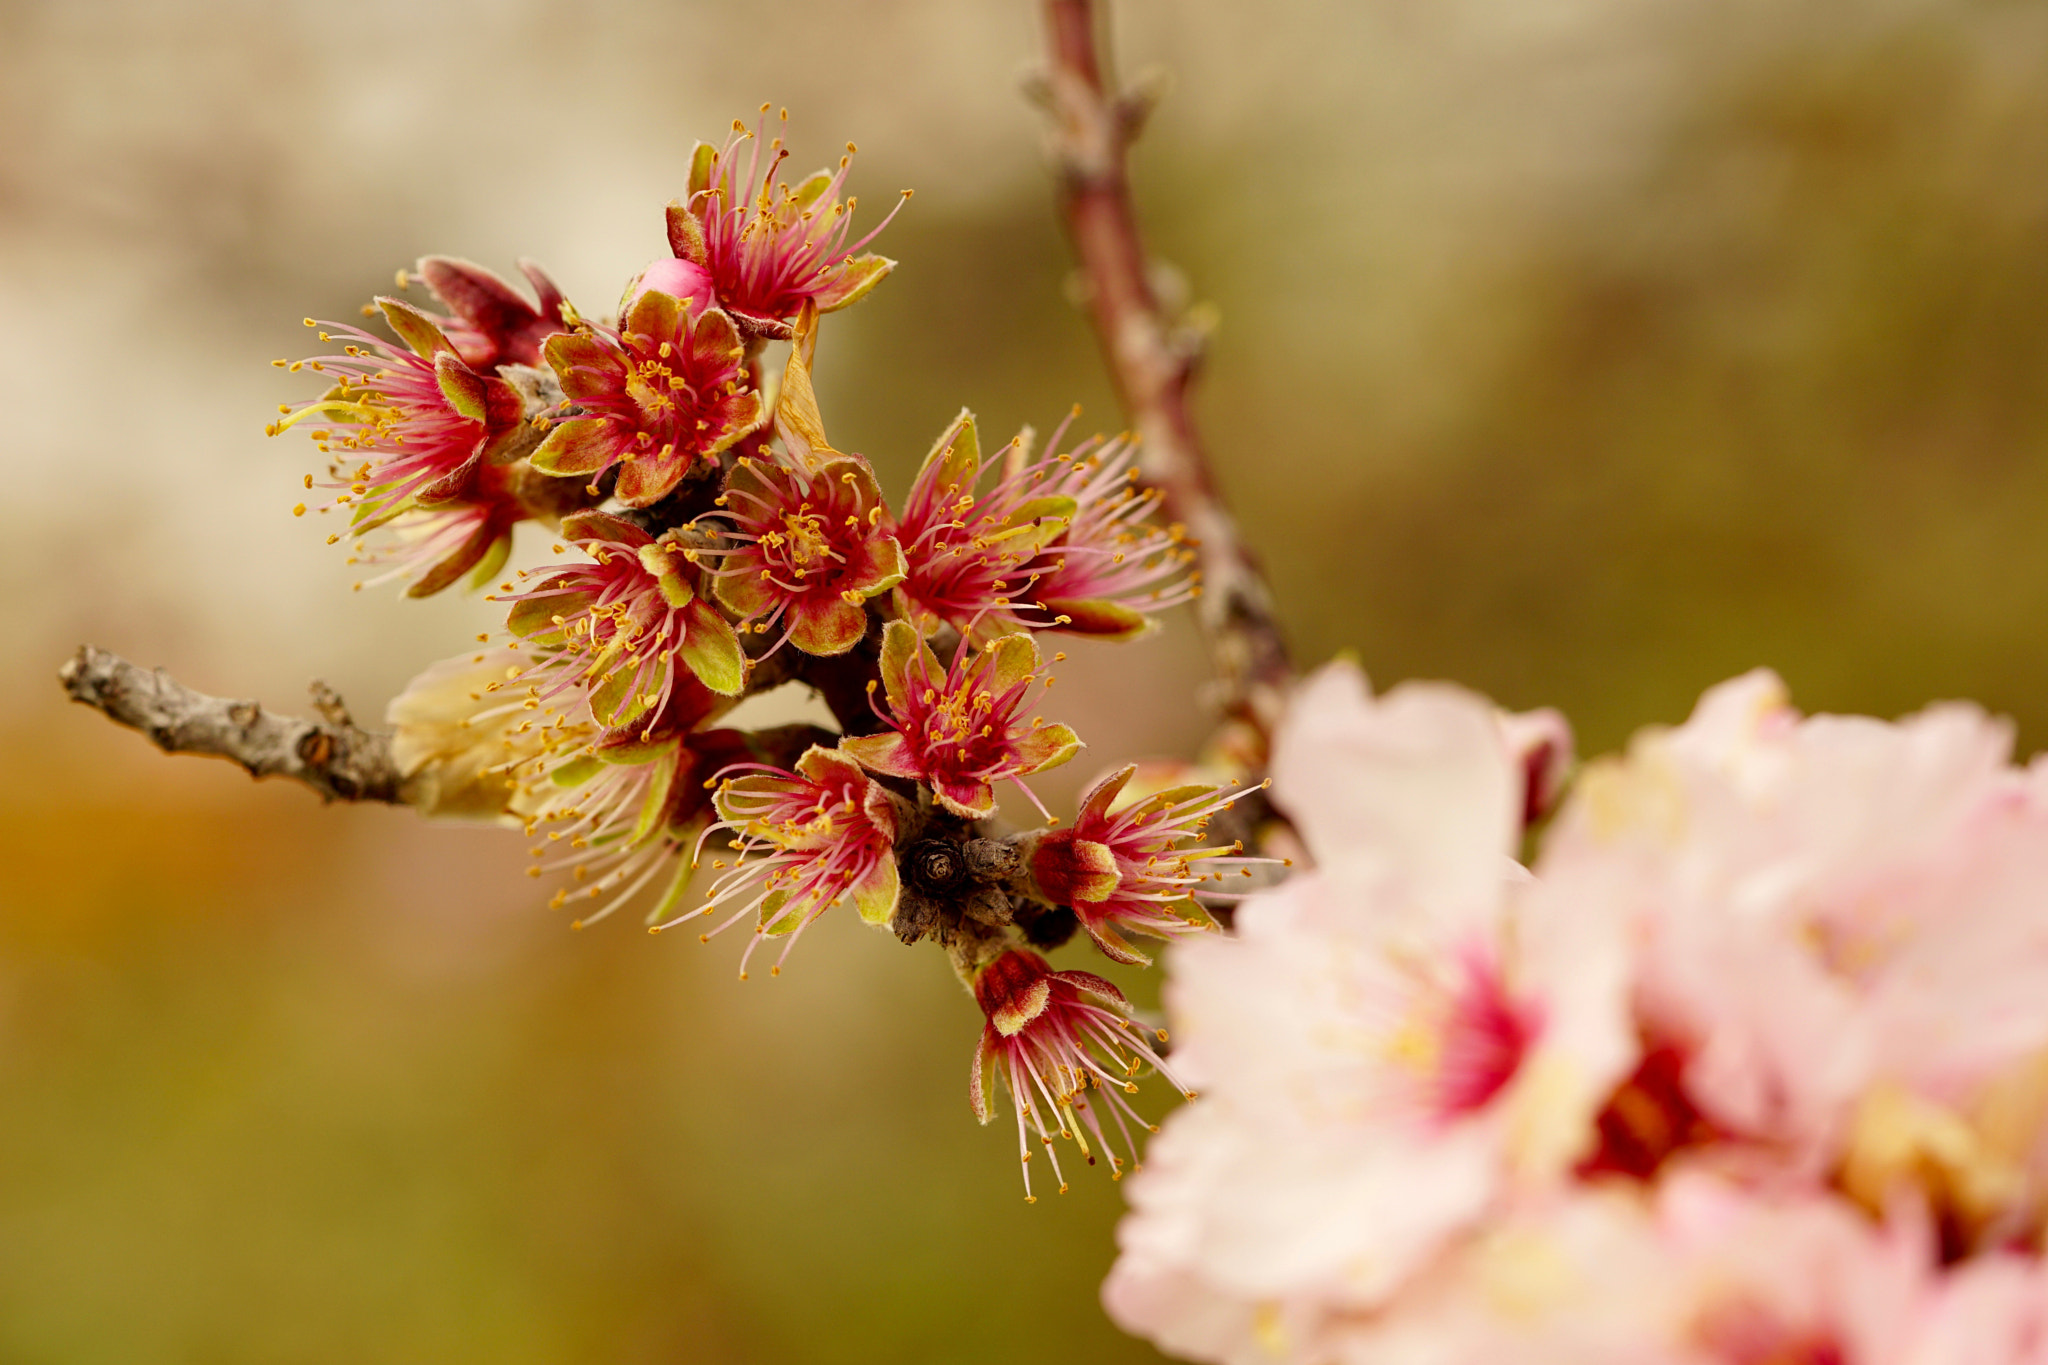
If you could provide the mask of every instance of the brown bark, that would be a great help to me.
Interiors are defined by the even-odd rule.
[[[142,732],[167,753],[213,756],[235,761],[254,777],[282,777],[312,788],[327,800],[402,803],[400,775],[392,758],[389,735],[357,728],[338,695],[321,683],[312,684],[313,704],[322,719],[308,720],[268,713],[255,701],[214,697],[185,687],[160,670],[146,670],[104,650],[85,644],[58,674],[68,696]]]
[[[1116,91],[1099,43],[1097,6],[1090,0],[1044,0],[1050,58],[1040,91],[1053,119],[1047,142],[1057,178],[1062,215],[1082,269],[1091,316],[1111,375],[1140,443],[1142,475],[1163,494],[1165,512],[1197,541],[1203,593],[1196,606],[1218,677],[1224,713],[1251,726],[1263,751],[1280,713],[1293,668],[1261,566],[1245,544],[1215,485],[1190,409],[1189,392],[1200,355],[1200,334],[1167,318],[1152,287],[1126,170],[1127,152],[1150,106],[1147,97]]]

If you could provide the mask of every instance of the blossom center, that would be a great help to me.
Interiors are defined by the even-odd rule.
[[[638,360],[628,366],[626,392],[647,420],[656,421],[671,414],[677,405],[671,391],[684,387],[684,382],[676,377],[670,367],[659,360]]]
[[[805,511],[784,514],[784,543],[789,560],[798,573],[802,574],[819,561],[838,558],[822,528],[822,517],[813,512]]]
[[[1411,1014],[1387,1041],[1388,1058],[1417,1078],[1425,1111],[1436,1121],[1456,1120],[1485,1108],[1515,1076],[1541,1024],[1537,1012],[1511,997],[1496,962],[1483,949],[1464,955],[1456,983],[1427,986]]]

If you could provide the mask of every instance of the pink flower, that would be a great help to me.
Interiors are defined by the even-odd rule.
[[[675,679],[659,712],[622,729],[598,726],[583,695],[574,693],[563,707],[542,707],[538,722],[549,743],[541,753],[513,767],[513,811],[525,818],[528,837],[544,832],[544,841],[532,848],[531,876],[567,871],[572,882],[554,894],[549,908],[561,909],[574,900],[606,900],[600,908],[582,914],[571,926],[578,929],[606,918],[665,872],[669,879],[647,915],[651,923],[667,916],[684,895],[689,879],[689,847],[714,814],[708,781],[713,773],[752,756],[748,736],[735,730],[697,728],[734,705],[684,673]],[[524,700],[537,700],[541,689],[529,686]]]
[[[722,820],[705,832],[730,829],[737,837],[737,859],[729,870],[722,859],[713,863],[722,872],[703,907],[655,926],[657,931],[737,905],[727,918],[702,935],[705,940],[747,917],[755,920],[754,932],[741,961],[741,979],[753,951],[766,936],[788,937],[770,973],[777,976],[801,932],[833,906],[850,896],[864,922],[886,926],[901,894],[893,848],[902,822],[895,799],[842,752],[813,746],[798,761],[794,772],[758,763],[743,763],[727,768],[714,797]]]
[[[723,148],[699,143],[693,152],[687,198],[668,209],[668,234],[673,255],[701,267],[709,275],[720,304],[752,332],[788,337],[787,322],[809,301],[822,313],[844,308],[870,292],[896,263],[874,254],[856,255],[889,224],[902,201],[873,230],[849,242],[855,199],[840,200],[854,147],[850,143],[835,172],[819,171],[792,188],[775,177],[788,153],[779,135],[768,144],[765,159],[759,137],[737,122]],[[743,162],[737,152],[742,141],[752,144]]]
[[[629,507],[646,507],[666,496],[688,473],[711,468],[715,456],[761,425],[766,417],[758,395],[746,386],[745,349],[726,314],[712,309],[695,316],[676,297],[651,289],[639,294],[616,332],[586,324],[582,330],[550,337],[543,351],[561,383],[571,415],[557,422],[531,457],[533,467],[547,474],[591,479],[619,465],[616,497]]]
[[[787,618],[783,639],[812,655],[836,655],[851,649],[867,632],[867,601],[899,583],[905,574],[904,556],[891,530],[873,473],[864,459],[854,456],[832,459],[814,471],[791,469],[743,458],[735,466],[717,503],[723,510],[704,519],[737,545],[722,552],[713,590],[725,606],[760,634]]]
[[[1120,1237],[1127,1251],[1104,1291],[1114,1317],[1148,1336],[1179,1332],[1157,1313],[1199,1294],[1220,1322],[1242,1325],[1261,1303],[1308,1316],[1377,1310],[1446,1249],[1523,1196],[1564,1184],[1594,1143],[1593,1115],[1636,1058],[1627,1001],[1627,926],[1601,905],[1560,900],[1515,863],[1526,799],[1526,771],[1493,707],[1451,686],[1412,683],[1374,700],[1355,669],[1335,664],[1304,683],[1276,743],[1275,799],[1292,817],[1318,867],[1240,905],[1235,937],[1197,936],[1174,946],[1166,998],[1180,1044],[1174,1059],[1205,1099],[1172,1118],[1130,1194],[1134,1211]]]
[[[925,783],[943,807],[964,819],[983,819],[994,811],[993,784],[1011,779],[1023,789],[1021,779],[1068,761],[1083,745],[1068,726],[1021,719],[1041,671],[1037,647],[1027,634],[1004,636],[977,653],[963,641],[950,668],[942,668],[932,650],[908,623],[893,620],[885,629],[880,666],[889,708],[882,718],[893,728],[881,734],[843,739],[841,748],[873,772]]]
[[[1044,832],[1032,847],[1029,866],[1037,887],[1051,903],[1070,907],[1098,947],[1114,960],[1133,964],[1149,961],[1122,937],[1125,931],[1165,938],[1215,927],[1195,898],[1195,889],[1208,880],[1222,881],[1223,871],[1197,870],[1198,866],[1248,871],[1238,845],[1182,847],[1183,842],[1198,837],[1211,818],[1245,793],[1189,785],[1158,792],[1115,810],[1116,799],[1138,768],[1131,764],[1104,777],[1082,795],[1078,817],[1071,827]]]
[[[278,364],[295,372],[305,368],[332,377],[332,386],[321,398],[283,409],[283,419],[266,429],[273,435],[310,419],[317,448],[330,457],[328,488],[338,490],[333,506],[351,508],[349,535],[360,537],[398,523],[394,540],[378,551],[358,542],[357,558],[397,561],[386,577],[421,571],[409,593],[430,596],[469,571],[486,580],[509,552],[511,527],[535,511],[521,497],[513,461],[524,432],[524,403],[505,381],[473,370],[429,318],[401,300],[379,298],[376,303],[405,345],[401,348],[351,326],[322,323],[321,339],[345,338],[341,354]]]
[[[1159,496],[1135,490],[1134,448],[1128,441],[1091,438],[1071,451],[1030,459],[1028,432],[987,458],[981,456],[973,416],[963,411],[930,451],[911,489],[899,529],[910,569],[898,595],[906,615],[929,630],[942,622],[981,638],[1021,627],[1127,640],[1149,628],[1152,615],[1197,596],[1199,580],[1187,570],[1194,558],[1180,529],[1150,523]],[[997,475],[991,487],[978,491],[993,469]]]
[[[417,268],[421,278],[452,315],[435,319],[466,363],[487,374],[501,364],[540,366],[542,345],[549,336],[569,330],[573,312],[559,289],[535,262],[521,259],[519,266],[540,299],[537,308],[495,273],[470,262],[454,258],[433,256],[420,259]]]
[[[1121,1177],[1125,1161],[1102,1124],[1105,1112],[1122,1139],[1122,1150],[1137,1157],[1130,1122],[1152,1130],[1123,1097],[1138,1090],[1133,1079],[1146,1065],[1173,1080],[1165,1064],[1130,1021],[1130,1006],[1116,986],[1087,972],[1055,972],[1041,955],[1017,948],[1006,952],[975,974],[972,990],[986,1017],[971,1076],[970,1099],[977,1119],[985,1125],[993,1118],[988,1077],[992,1070],[1001,1076],[1015,1110],[1027,1201],[1036,1202],[1030,1187],[1031,1152],[1025,1120],[1040,1138],[1063,1193],[1068,1187],[1053,1146],[1054,1135],[1074,1140],[1090,1166],[1097,1162],[1088,1137],[1108,1155],[1113,1179]]]
[[[1643,919],[1646,935],[1637,1002],[1651,1033],[1684,1056],[1683,1090],[1716,1130],[1768,1145],[1793,1164],[1824,1165],[1835,1160],[1873,1084],[1892,1083],[1932,1104],[1967,1107],[1981,1091],[2048,1046],[2048,938],[2039,931],[2040,888],[2048,885],[2048,785],[2007,765],[2011,731],[1970,706],[1940,706],[1893,725],[1859,717],[1799,717],[1774,676],[1757,672],[1710,691],[1684,726],[1639,734],[1624,757],[1590,766],[1546,846],[1545,875],[1562,893],[1601,899]]]
[[[736,696],[745,684],[745,663],[734,629],[697,590],[687,548],[672,531],[657,539],[620,518],[588,511],[564,520],[563,535],[588,554],[591,562],[540,569],[540,586],[499,599],[514,602],[507,628],[537,654],[541,700],[551,702],[567,694],[581,694],[598,725],[623,728],[666,708],[678,683],[677,664],[715,693]]]
[[[1156,614],[1198,596],[1200,575],[1188,571],[1195,558],[1180,527],[1162,527],[1149,520],[1159,501],[1157,490],[1136,490],[1135,445],[1123,437],[1108,441],[1094,436],[1066,454],[1053,454],[1027,468],[1039,497],[1070,497],[1075,509],[1064,531],[1025,567],[1033,611],[1017,618],[1031,627],[1123,640],[1145,632]]]
[[[943,623],[984,640],[1021,624],[1020,612],[1031,612],[1048,625],[1051,619],[1031,606],[1032,563],[1073,521],[1078,506],[1071,494],[1041,494],[1030,471],[1006,472],[989,492],[976,493],[977,486],[999,457],[1022,466],[1023,436],[987,460],[981,456],[973,416],[963,410],[926,456],[904,505],[897,531],[907,562],[907,577],[897,589],[897,601],[904,616],[927,634]]]

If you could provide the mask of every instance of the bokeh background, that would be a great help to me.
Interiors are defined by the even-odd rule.
[[[1000,431],[1084,404],[1093,423],[1118,424],[1070,287],[1031,112],[1015,92],[1039,38],[1024,0],[701,2],[4,0],[0,8],[0,450],[9,514],[0,552],[0,1358],[12,1362],[1142,1361],[1095,1306],[1118,1201],[1106,1179],[1027,1208],[1007,1133],[971,1123],[964,1088],[977,1017],[934,955],[828,920],[778,981],[732,979],[737,944],[649,939],[624,922],[572,936],[524,877],[518,835],[318,803],[220,764],[168,759],[60,697],[51,674],[81,639],[289,710],[320,675],[372,718],[409,675],[491,624],[487,604],[348,591],[353,574],[290,509],[311,451],[260,428],[300,388],[266,363],[306,345],[300,316],[345,317],[421,252],[542,260],[593,311],[662,248],[661,206],[681,185],[688,146],[767,100],[791,106],[798,163],[824,163],[851,137],[869,205],[919,190],[883,244],[902,269],[824,333],[819,388],[836,442],[871,454],[893,489],[961,403]],[[1591,751],[1683,714],[1704,684],[1768,661],[1807,707],[1895,714],[1958,695],[2014,716],[2024,750],[2048,740],[2048,7],[2039,0],[1124,0],[1115,16],[1120,60],[1173,78],[1135,164],[1145,215],[1171,285],[1220,319],[1199,401],[1225,484],[1269,567],[1303,661],[1352,648],[1376,677],[1451,676],[1515,705],[1563,705]],[[1193,751],[1202,660],[1186,623],[1129,649],[1077,651],[1056,696],[1093,747],[1056,791],[1123,757]]]

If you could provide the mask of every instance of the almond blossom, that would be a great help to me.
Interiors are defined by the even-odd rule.
[[[1214,929],[1214,922],[1195,899],[1195,890],[1211,880],[1222,881],[1224,869],[1250,874],[1239,845],[1181,847],[1186,840],[1199,837],[1209,821],[1245,793],[1199,785],[1179,786],[1145,795],[1118,808],[1117,799],[1138,768],[1128,765],[1103,777],[1082,795],[1074,824],[1042,833],[1031,850],[1032,879],[1050,902],[1071,907],[1098,948],[1113,960],[1140,965],[1149,961],[1123,937],[1126,931],[1163,938]]]
[[[840,747],[872,772],[926,783],[941,806],[963,819],[982,819],[994,811],[993,785],[1009,779],[1030,795],[1020,779],[1066,762],[1084,746],[1069,726],[1021,718],[1041,674],[1040,654],[1028,634],[1005,635],[978,652],[962,642],[950,667],[941,666],[927,642],[907,622],[891,621],[885,631],[879,668],[888,706],[882,717],[891,728],[877,735],[845,738]]]
[[[696,312],[673,295],[652,288],[639,294],[615,331],[590,325],[548,338],[543,353],[561,382],[567,415],[554,424],[530,462],[542,473],[591,480],[617,465],[616,497],[628,507],[646,507],[667,496],[690,472],[710,469],[714,457],[760,426],[766,416],[758,395],[748,387],[744,348],[727,314],[714,310]]]
[[[903,580],[905,564],[871,467],[857,455],[829,460],[816,469],[792,469],[743,458],[737,461],[717,502],[722,511],[700,520],[734,543],[731,548],[699,554],[718,560],[713,589],[719,601],[759,634],[783,623],[782,639],[808,654],[827,656],[847,652],[867,633],[867,602]]]
[[[1015,1113],[1027,1202],[1035,1202],[1030,1180],[1031,1134],[1040,1140],[1063,1194],[1068,1187],[1054,1148],[1054,1137],[1073,1139],[1088,1164],[1096,1164],[1096,1147],[1108,1157],[1112,1178],[1121,1178],[1126,1159],[1104,1125],[1105,1115],[1121,1140],[1121,1150],[1136,1156],[1131,1123],[1152,1130],[1123,1097],[1139,1089],[1133,1078],[1148,1067],[1172,1079],[1172,1073],[1130,1020],[1131,1005],[1113,984],[1086,971],[1054,971],[1038,953],[1014,948],[978,971],[971,987],[986,1019],[971,1075],[970,1098],[977,1119],[986,1125],[994,1116],[989,1093],[991,1072],[1002,1077]]]
[[[1078,508],[1071,494],[1039,494],[1038,480],[1022,473],[1004,473],[989,490],[976,491],[990,470],[1023,462],[1026,438],[1021,435],[992,456],[983,457],[973,415],[964,409],[934,444],[920,468],[902,510],[897,533],[907,559],[907,575],[895,593],[900,613],[927,633],[943,623],[984,640],[1017,627],[1016,609],[1030,601],[1031,564],[1070,524]]]
[[[909,196],[907,192],[883,220],[858,239],[851,237],[856,199],[841,197],[855,148],[849,143],[835,170],[819,170],[792,188],[776,175],[789,153],[779,134],[763,147],[760,134],[735,121],[730,138],[719,148],[700,142],[694,147],[686,198],[668,207],[668,236],[674,256],[704,270],[721,305],[751,331],[771,336],[789,336],[787,324],[807,302],[825,314],[847,306],[871,292],[896,262],[862,250],[885,228]]]
[[[1136,443],[1121,437],[1107,441],[1095,436],[1065,453],[1051,455],[1026,471],[1037,484],[1036,495],[1071,498],[1076,509],[1065,528],[1025,570],[1030,580],[1029,598],[1036,612],[1019,618],[1029,625],[1104,638],[1127,639],[1147,631],[1158,613],[1191,600],[1200,592],[1199,575],[1189,571],[1195,557],[1180,526],[1160,526],[1150,519],[1161,500],[1157,490],[1137,488]],[[1060,432],[1056,432],[1050,445],[1058,447]]]
[[[731,697],[745,685],[745,663],[734,629],[697,590],[697,569],[689,560],[689,546],[672,531],[658,538],[611,514],[586,511],[563,522],[564,536],[587,554],[590,562],[559,565],[535,571],[539,585],[501,598],[514,603],[507,629],[534,651],[536,678],[544,701],[573,691],[584,696],[597,723],[613,729],[666,707],[683,669],[715,692]]]
[[[1497,712],[1480,698],[1447,685],[1407,684],[1376,700],[1354,668],[1333,664],[1304,685],[1277,740],[1274,786],[1318,866],[1239,906],[1234,937],[1185,939],[1175,950],[1167,998],[1179,1041],[1174,1063],[1204,1098],[1172,1118],[1130,1193],[1134,1213],[1120,1236],[1125,1250],[1104,1292],[1113,1315],[1134,1331],[1168,1333],[1170,1305],[1292,1303],[1365,1312],[1387,1302],[1440,1252],[1527,1191],[1562,1182],[1593,1143],[1592,1121],[1607,1093],[1634,1063],[1637,1044],[1628,1011],[1626,925],[1596,908],[1557,903],[1513,860],[1523,831],[1526,773]]]
[[[2009,767],[2011,727],[1968,705],[1940,705],[1893,725],[1859,717],[1799,716],[1775,676],[1758,671],[1709,691],[1683,727],[1642,732],[1623,757],[1590,766],[1547,844],[1545,866],[1581,894],[1621,906],[1645,925],[1637,1002],[1647,1031],[1681,1058],[1683,1094],[1715,1128],[1806,1167],[1828,1164],[1858,1132],[1869,1142],[1874,1086],[1892,1086],[1900,1099],[1881,1110],[1887,1125],[1929,1105],[1965,1110],[2048,1048],[2048,939],[2039,922],[2039,888],[2048,883],[2048,770]]]
[[[518,266],[539,297],[536,306],[496,274],[469,261],[440,256],[423,257],[415,267],[421,280],[450,313],[434,319],[466,363],[486,374],[501,364],[542,365],[541,347],[549,336],[570,330],[575,312],[551,278],[534,262],[521,259]]]
[[[704,906],[653,926],[657,932],[695,918],[730,910],[726,918],[701,935],[705,940],[749,917],[755,926],[739,967],[742,980],[753,951],[766,936],[787,938],[770,974],[777,975],[803,930],[832,907],[850,898],[865,923],[887,924],[901,895],[894,849],[904,818],[899,801],[841,751],[813,746],[789,770],[752,761],[731,765],[717,776],[715,800],[721,820],[704,832],[730,831],[737,839],[734,864],[716,858],[712,866],[721,871]]]
[[[1194,557],[1180,528],[1151,522],[1158,495],[1135,488],[1134,447],[1128,440],[1091,438],[1072,449],[1033,459],[1028,429],[996,452],[982,454],[973,414],[963,410],[932,447],[916,476],[898,528],[909,569],[896,597],[906,617],[928,630],[944,623],[982,640],[1015,629],[1050,630],[1109,639],[1130,639],[1149,630],[1154,615],[1197,596],[1200,582],[1188,569]],[[1067,425],[1063,423],[1050,444],[1056,449]]]
[[[265,429],[273,436],[304,422],[330,466],[325,487],[336,492],[331,507],[350,509],[350,529],[328,536],[329,544],[388,528],[398,532],[377,550],[359,540],[356,558],[396,561],[386,577],[419,572],[408,595],[431,596],[469,572],[481,583],[503,563],[515,523],[561,503],[549,497],[534,506],[530,478],[516,461],[525,436],[524,402],[505,380],[471,367],[431,319],[400,299],[379,298],[375,304],[404,345],[397,346],[359,328],[307,319],[323,341],[342,339],[341,354],[274,363],[295,373],[306,370],[332,377],[330,387],[319,399],[281,407],[282,419]]]

